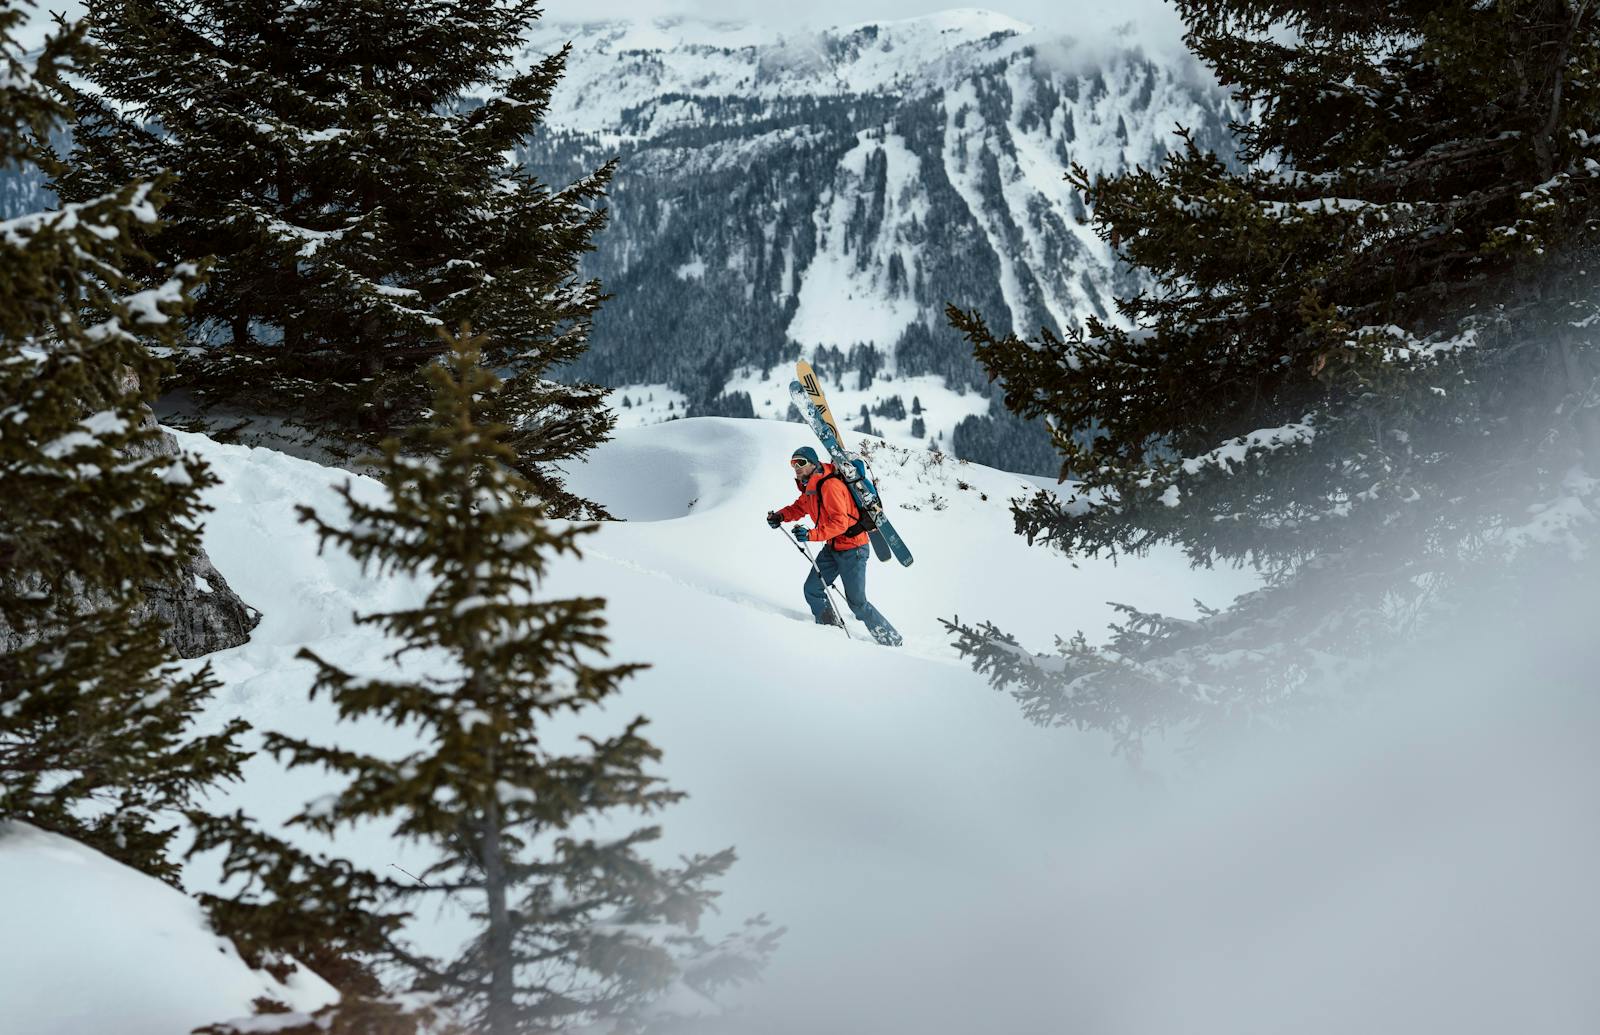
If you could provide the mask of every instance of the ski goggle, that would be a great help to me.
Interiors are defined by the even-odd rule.
[[[799,468],[809,466],[812,462],[802,457],[794,457],[790,462],[792,467]]]

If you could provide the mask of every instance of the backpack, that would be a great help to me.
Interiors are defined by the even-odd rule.
[[[852,503],[857,511],[857,521],[834,538],[851,537],[875,530],[877,526],[870,516],[863,511],[850,488],[848,483],[836,469],[822,477],[817,484],[819,523],[822,510],[822,484],[831,479],[837,479],[844,484]]]

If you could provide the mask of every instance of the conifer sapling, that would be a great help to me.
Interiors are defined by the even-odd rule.
[[[509,428],[489,420],[502,381],[481,363],[480,339],[465,333],[446,337],[447,355],[427,371],[435,392],[427,423],[386,444],[378,466],[391,495],[381,504],[364,503],[345,490],[348,522],[302,510],[323,539],[380,573],[417,575],[430,589],[418,608],[358,616],[395,638],[397,671],[389,678],[355,674],[306,651],[318,670],[313,695],[326,695],[345,718],[377,718],[414,732],[417,750],[390,759],[274,733],[267,746],[294,766],[319,765],[345,778],[343,789],[299,814],[293,822],[324,833],[371,820],[392,823],[397,836],[423,845],[436,859],[410,882],[389,886],[397,903],[444,897],[469,905],[477,934],[462,954],[449,959],[389,937],[383,953],[446,1010],[492,1035],[561,1030],[602,1019],[639,1021],[674,985],[702,991],[751,974],[776,937],[758,928],[714,946],[694,931],[715,893],[706,885],[732,863],[732,851],[687,859],[680,868],[659,868],[642,853],[659,831],[649,826],[602,838],[580,834],[581,824],[620,822],[619,813],[651,814],[681,797],[647,770],[661,755],[642,735],[642,717],[609,736],[585,736],[567,752],[549,726],[562,714],[581,713],[613,695],[638,665],[605,665],[603,599],[539,599],[536,592],[556,557],[578,554],[577,541],[592,527],[557,523],[528,501],[531,486],[514,470]]]

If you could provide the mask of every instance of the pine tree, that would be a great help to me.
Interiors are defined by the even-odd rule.
[[[0,223],[0,522],[0,819],[22,821],[74,838],[141,870],[175,882],[177,870],[166,851],[175,828],[163,826],[210,784],[238,774],[237,721],[214,734],[195,736],[190,728],[215,685],[207,670],[182,677],[172,670],[156,623],[133,618],[139,586],[173,577],[196,544],[201,491],[214,480],[195,458],[166,456],[150,447],[159,434],[146,408],[161,370],[141,339],[170,343],[198,276],[195,266],[179,267],[154,287],[137,291],[122,270],[141,258],[130,235],[153,226],[163,199],[155,183],[133,182],[87,200]],[[93,59],[76,26],[52,35],[30,68],[12,37],[28,8],[14,3],[0,7],[0,166],[47,162],[46,134],[71,114],[56,98],[61,74]]]
[[[332,985],[345,997],[378,1010],[383,1004],[400,1005],[387,996],[373,965],[408,916],[389,902],[393,883],[344,859],[319,854],[268,832],[241,811],[226,815],[190,814],[196,833],[189,857],[221,851],[220,875],[228,893],[198,893],[213,930],[232,941],[248,967],[266,971],[285,981],[303,964]],[[414,1009],[399,1010],[394,1033],[413,1031],[426,1014]],[[358,1013],[339,1013],[346,1030],[359,1033]],[[389,1028],[378,1028],[368,1035],[389,1034]],[[312,1026],[307,1035],[328,1029]]]
[[[429,597],[416,609],[360,616],[397,639],[396,660],[427,652],[431,668],[384,678],[356,675],[305,651],[318,670],[313,694],[327,696],[345,717],[376,717],[417,732],[418,750],[402,758],[382,758],[280,734],[268,734],[266,747],[294,766],[319,765],[347,778],[342,791],[303,810],[292,822],[326,834],[360,822],[390,821],[399,836],[431,847],[438,859],[411,883],[387,883],[392,905],[442,897],[468,902],[480,933],[466,952],[455,960],[431,957],[384,930],[382,955],[403,967],[437,1006],[491,1035],[571,1029],[603,1019],[624,1022],[678,981],[703,990],[750,973],[773,939],[759,931],[714,946],[693,931],[714,894],[706,885],[732,863],[732,851],[687,860],[681,869],[657,869],[641,851],[659,832],[652,826],[603,840],[578,834],[578,824],[626,812],[651,813],[680,798],[646,770],[660,754],[642,735],[642,717],[614,736],[585,738],[571,754],[556,750],[544,724],[557,715],[583,711],[612,696],[638,665],[598,665],[607,648],[600,598],[541,600],[535,594],[554,557],[578,554],[577,540],[593,526],[557,525],[524,500],[528,489],[514,469],[508,428],[487,419],[502,382],[482,364],[478,337],[450,338],[448,357],[428,370],[436,391],[427,424],[385,444],[379,468],[392,495],[385,505],[368,505],[346,492],[350,523],[338,526],[303,508],[322,538],[380,572],[414,574],[430,579]]]
[[[1266,572],[1265,588],[1193,623],[1131,609],[1108,650],[1076,637],[1041,664],[993,626],[959,627],[961,647],[1041,721],[1107,726],[1132,739],[1141,730],[1263,707],[1332,670],[1389,649],[1444,619],[1473,573],[1492,568],[1529,536],[1529,512],[1556,513],[1543,529],[1582,538],[1559,514],[1590,510],[1591,472],[1599,472],[1596,231],[1600,228],[1600,33],[1590,4],[1545,0],[1411,4],[1179,0],[1191,47],[1254,115],[1238,132],[1238,163],[1187,142],[1159,168],[1092,180],[1079,168],[1071,176],[1093,206],[1096,230],[1147,275],[1154,289],[1120,302],[1121,324],[1091,318],[1082,332],[1030,342],[991,333],[977,313],[950,312],[1019,416],[1050,418],[1067,472],[1082,480],[1070,501],[1040,495],[1016,510],[1021,532],[1090,555],[1176,542],[1196,564],[1254,563]]]
[[[89,11],[90,38],[107,52],[76,101],[84,116],[76,134],[75,169],[55,183],[65,197],[83,197],[127,178],[173,169],[166,230],[149,245],[166,262],[214,255],[210,280],[189,321],[179,383],[224,417],[239,414],[287,418],[318,433],[330,449],[359,442],[364,453],[391,429],[415,423],[430,397],[423,369],[441,354],[436,330],[469,320],[490,334],[485,361],[509,375],[497,415],[511,427],[518,469],[544,499],[575,507],[552,466],[604,440],[614,422],[598,386],[559,384],[548,375],[584,351],[600,285],[578,279],[578,260],[605,217],[596,205],[610,177],[610,165],[557,191],[530,177],[511,157],[537,127],[564,66],[565,50],[516,73],[509,65],[537,11],[531,0],[267,0],[257,3],[108,0]],[[465,97],[467,90],[487,92],[484,104]]]

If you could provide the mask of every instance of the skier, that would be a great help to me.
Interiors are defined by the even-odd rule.
[[[795,526],[792,534],[799,543],[817,542],[829,544],[815,557],[815,569],[809,573],[802,589],[817,624],[843,625],[829,604],[823,582],[831,586],[837,578],[842,579],[846,600],[853,614],[866,626],[879,644],[899,646],[903,638],[867,599],[865,589],[867,568],[871,555],[868,532],[860,527],[860,514],[850,490],[832,464],[822,464],[814,448],[803,445],[792,453],[790,463],[801,495],[794,503],[765,515],[769,526],[776,529],[784,522],[810,516],[814,527]]]

